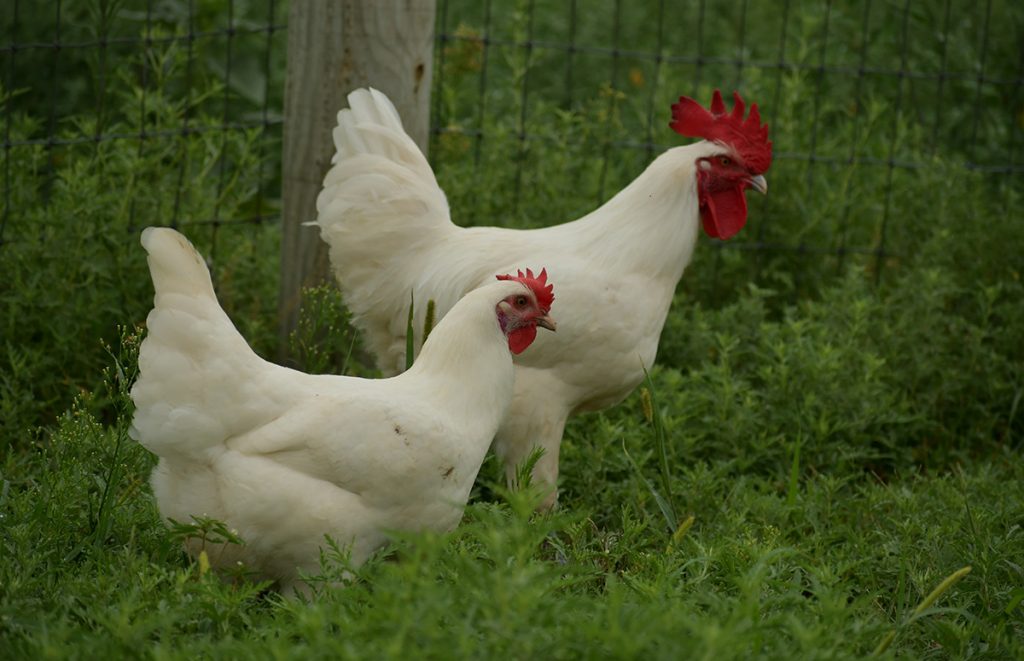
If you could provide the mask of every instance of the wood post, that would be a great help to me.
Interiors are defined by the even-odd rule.
[[[395,105],[411,138],[427,153],[436,0],[293,0],[289,11],[283,147],[283,225],[279,303],[279,345],[282,358],[287,350],[287,338],[296,325],[302,288],[324,282],[330,277],[327,248],[316,229],[302,224],[316,218],[315,201],[334,152],[332,134],[338,110],[345,106],[347,93],[358,87],[372,86],[387,94]]]

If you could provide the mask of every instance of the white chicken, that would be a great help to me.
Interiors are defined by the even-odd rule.
[[[560,443],[567,418],[575,412],[600,409],[620,402],[641,382],[644,367],[653,364],[659,339],[677,284],[692,255],[701,223],[710,236],[727,240],[746,223],[745,188],[768,191],[764,173],[771,163],[771,145],[755,104],[744,121],[744,103],[737,93],[732,113],[728,113],[717,89],[709,111],[684,96],[673,107],[672,129],[705,140],[665,151],[633,182],[597,210],[574,222],[529,231],[486,227],[461,228],[452,223],[446,198],[423,154],[404,132],[399,116],[386,96],[373,89],[352,91],[333,134],[336,151],[317,202],[319,228],[346,303],[384,373],[396,373],[404,367],[409,292],[417,302],[434,299],[438,316],[448,312],[462,295],[515,264],[527,260],[552,264],[550,274],[559,284],[559,312],[568,332],[541,338],[530,352],[516,358],[515,393],[509,415],[496,435],[494,446],[510,478],[535,445],[546,451],[534,468],[534,479],[552,487],[546,507],[554,503]],[[416,328],[423,326],[420,309]]]
[[[192,516],[214,517],[234,529],[246,544],[207,548],[209,559],[220,566],[240,561],[264,577],[279,581],[283,592],[307,591],[298,572],[316,572],[325,534],[349,549],[355,566],[386,541],[388,531],[447,530],[457,525],[477,473],[512,396],[514,373],[510,350],[524,351],[540,327],[555,329],[548,312],[553,296],[545,275],[505,276],[465,295],[436,326],[411,369],[394,378],[373,380],[327,375],[310,375],[269,363],[255,354],[219,306],[204,262],[184,236],[168,228],[148,228],[141,234],[155,288],[155,305],[147,320],[148,334],[140,349],[140,375],[131,392],[136,408],[130,435],[161,458],[150,480],[163,517],[186,521]],[[198,543],[188,549],[198,554]]]

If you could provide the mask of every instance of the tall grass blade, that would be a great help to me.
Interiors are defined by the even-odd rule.
[[[671,553],[682,540],[695,523],[695,515],[690,515],[681,523],[673,534],[667,547],[665,552]]]
[[[423,342],[425,343],[434,326],[435,322],[436,307],[434,299],[429,299],[427,303],[423,332]]]
[[[414,294],[410,291],[410,303],[407,322],[406,335],[406,348],[405,369],[408,370],[412,365],[414,361],[414,345],[415,341],[413,324],[414,318]]]
[[[670,534],[676,532],[679,527],[674,509],[669,501],[665,499],[651,481],[647,479],[638,463],[632,457],[626,448],[624,439],[622,445],[624,454],[632,467],[638,478],[643,482],[654,498],[666,522]]]
[[[642,396],[645,400],[645,415],[649,415],[649,419],[654,429],[654,440],[659,463],[659,475],[665,503],[671,514],[670,527],[670,533],[674,533],[677,528],[677,517],[673,506],[674,500],[672,489],[672,478],[667,453],[667,438],[661,413],[657,401],[656,390],[647,367],[643,365],[645,392]]]
[[[928,609],[946,592],[973,570],[971,566],[965,566],[947,577],[926,596],[915,609],[910,617],[900,626],[906,626],[922,615]],[[900,627],[889,632],[882,640],[873,652],[874,657],[884,653],[895,639]]]

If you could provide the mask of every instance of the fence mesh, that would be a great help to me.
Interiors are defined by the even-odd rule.
[[[1024,3],[1001,0],[776,0],[438,0],[430,158],[459,224],[546,226],[581,216],[625,186],[661,151],[686,140],[668,131],[669,107],[682,93],[706,103],[716,87],[760,104],[775,145],[768,198],[749,194],[749,223],[728,243],[704,238],[680,286],[687,303],[718,307],[757,287],[742,305],[764,305],[768,314],[783,314],[792,298],[812,296],[836,274],[859,269],[892,282],[920,246],[931,218],[943,232],[978,223],[997,235],[1006,223],[1021,222],[1024,49]],[[118,324],[144,320],[153,294],[137,241],[140,227],[157,224],[181,226],[211,263],[219,298],[243,335],[264,356],[278,351],[277,291],[280,250],[281,141],[287,8],[282,0],[53,0],[45,3],[10,0],[0,5],[0,197],[0,364],[0,431],[48,424],[84,392],[100,392],[97,380],[110,361],[95,339],[116,343]],[[1019,264],[1004,264],[1005,278],[1020,274]]]
[[[86,151],[131,144],[138,176],[128,182],[110,178],[110,187],[124,186],[130,229],[153,224],[205,226],[215,248],[220,227],[275,222],[278,191],[285,7],[273,0],[215,3],[180,0],[65,2],[36,3],[13,0],[3,8],[5,35],[0,43],[4,132],[3,215],[0,224],[0,246],[32,231],[27,210],[49,206],[59,171]],[[233,169],[249,149],[256,154],[244,164],[255,168],[244,176],[245,192],[236,192],[240,178]],[[195,178],[204,178],[210,185],[196,189]]]
[[[489,188],[504,187],[512,192],[483,218],[510,221],[524,217],[541,225],[576,217],[607,199],[639,173],[658,151],[685,142],[667,128],[670,105],[681,93],[707,103],[713,89],[740,90],[747,101],[758,102],[772,131],[776,159],[768,176],[773,193],[751,203],[750,225],[731,242],[706,241],[719,250],[697,252],[712,273],[738,271],[748,278],[772,263],[799,280],[839,271],[853,259],[878,275],[915,247],[900,218],[922,211],[919,181],[934,171],[980,173],[980,195],[1002,195],[1008,208],[1019,197],[1022,167],[1018,158],[1024,114],[1021,90],[1024,73],[1024,13],[1010,2],[956,0],[879,2],[709,0],[629,2],[618,0],[525,0],[518,2],[439,0],[433,154],[447,182],[468,175],[457,158],[472,158],[477,170],[493,170]],[[749,253],[741,268],[726,252]]]
[[[782,260],[793,273],[816,277],[792,265],[795,258],[838,270],[852,258],[879,272],[914,246],[901,230],[900,217],[918,209],[911,184],[926,171],[952,164],[966,172],[983,173],[987,194],[1004,195],[1009,206],[1020,189],[1024,20],[1015,3],[993,0],[806,1],[660,0],[438,0],[432,154],[461,223],[546,225],[578,216],[615,194],[661,150],[683,141],[667,129],[668,107],[682,93],[706,102],[713,88],[736,89],[761,105],[775,144],[771,196],[752,201],[751,223],[735,241],[711,242],[713,272],[739,268],[727,253],[755,253],[744,268],[760,268]],[[286,3],[272,0],[145,0],[34,3],[12,0],[2,9],[3,189],[0,247],[31,231],[27,209],[47,205],[59,180],[54,174],[80,152],[128,142],[136,152],[138,176],[122,190],[132,227],[157,223],[203,227],[215,254],[218,230],[276,223],[278,212]]]

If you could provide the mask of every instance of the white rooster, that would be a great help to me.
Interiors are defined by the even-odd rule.
[[[240,561],[266,578],[278,580],[283,591],[306,591],[298,571],[316,572],[325,534],[351,549],[351,562],[359,564],[395,530],[447,530],[457,525],[477,473],[512,396],[514,371],[509,349],[522,352],[536,335],[536,326],[555,329],[547,313],[554,296],[545,276],[504,276],[465,295],[437,325],[411,369],[395,378],[376,380],[327,375],[309,375],[264,361],[253,352],[218,304],[205,262],[181,234],[166,228],[148,228],[142,234],[156,293],[139,359],[140,375],[131,392],[136,408],[130,435],[161,458],[150,480],[163,516],[187,522],[191,516],[211,516],[234,528],[246,544],[207,549],[211,561],[222,566]],[[188,549],[198,554],[198,543]]]
[[[728,113],[717,89],[709,111],[684,96],[673,107],[673,130],[706,140],[667,150],[627,187],[595,211],[574,222],[533,230],[457,226],[451,222],[447,201],[425,157],[404,131],[399,116],[385,94],[360,88],[348,96],[350,108],[341,110],[333,135],[336,151],[317,202],[317,225],[329,247],[331,263],[348,306],[384,373],[396,373],[404,367],[408,302],[434,300],[438,315],[448,312],[464,293],[522,261],[551,263],[551,277],[559,283],[559,314],[568,332],[542,338],[530,352],[516,358],[515,397],[493,444],[510,477],[535,445],[546,451],[534,469],[534,478],[553,487],[547,505],[554,503],[560,442],[568,415],[617,404],[641,382],[644,366],[651,366],[677,283],[690,260],[700,224],[710,236],[726,240],[746,223],[745,189],[768,190],[764,175],[772,159],[767,125],[763,126],[755,103],[744,121],[744,103],[737,93],[732,113]]]

